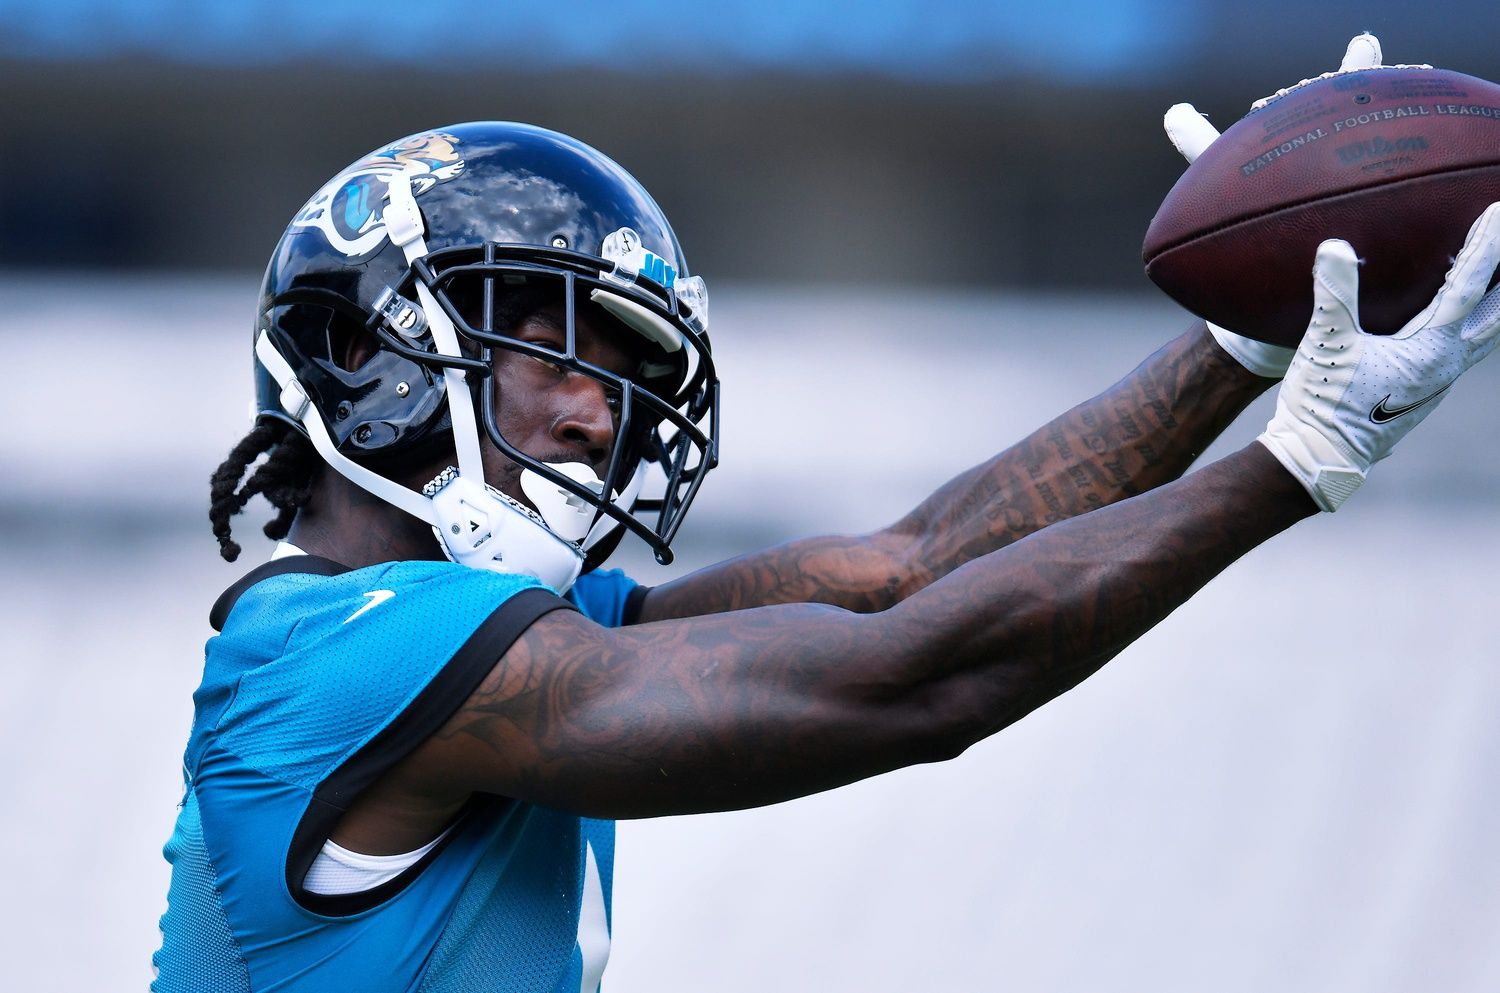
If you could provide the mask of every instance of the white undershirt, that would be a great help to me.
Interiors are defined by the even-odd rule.
[[[415,851],[383,856],[362,854],[348,850],[330,840],[326,841],[304,879],[304,888],[309,892],[324,895],[335,895],[362,892],[373,888],[395,877],[418,861],[429,852],[448,834],[451,827],[430,842]]]

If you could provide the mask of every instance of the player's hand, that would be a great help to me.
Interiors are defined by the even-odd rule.
[[[1296,350],[1257,341],[1208,322],[1208,328],[1222,348],[1252,372],[1263,377],[1281,378],[1286,372]],[[1162,121],[1169,140],[1190,164],[1219,136],[1220,131],[1189,103],[1179,103],[1169,108]],[[1382,66],[1382,54],[1378,38],[1365,32],[1351,40],[1338,70],[1318,78]],[[1258,109],[1271,100],[1311,81],[1305,80],[1255,102],[1251,109]]]
[[[1459,376],[1500,344],[1500,290],[1484,292],[1500,262],[1500,203],[1494,203],[1479,216],[1432,303],[1393,336],[1372,336],[1360,330],[1358,312],[1358,259],[1348,241],[1330,240],[1320,244],[1313,269],[1315,313],[1280,390],[1275,414],[1258,440],[1304,485],[1322,510],[1334,512],[1363,481],[1370,467],[1386,457],[1397,442],[1435,408]]]
[[[1179,103],[1170,108],[1164,118],[1164,127],[1170,141],[1190,164],[1219,136],[1220,131],[1189,103]],[[1273,100],[1317,80],[1352,72],[1384,67],[1383,54],[1378,38],[1371,33],[1363,33],[1351,39],[1338,69],[1299,82],[1253,102],[1250,110],[1260,109]],[[1424,65],[1419,68],[1432,68]]]
[[[1281,89],[1252,103],[1251,110],[1257,110],[1292,91],[1317,80],[1352,72],[1384,67],[1382,50],[1377,37],[1370,33],[1366,32],[1351,39],[1338,69],[1321,75],[1302,80],[1292,86]],[[1416,66],[1405,66],[1409,68],[1433,68],[1429,65]]]

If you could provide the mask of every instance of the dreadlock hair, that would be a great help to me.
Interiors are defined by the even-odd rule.
[[[223,558],[231,563],[237,559],[242,547],[231,538],[231,518],[242,510],[253,496],[261,494],[279,513],[263,527],[264,535],[274,540],[284,539],[298,510],[307,503],[322,464],[311,444],[301,433],[283,422],[269,421],[258,424],[237,444],[211,477],[211,500],[209,518]],[[240,485],[246,471],[262,457],[267,456]]]

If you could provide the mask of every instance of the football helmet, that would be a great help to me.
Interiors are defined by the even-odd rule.
[[[522,124],[478,121],[422,132],[370,153],[336,175],[297,213],[275,250],[265,276],[255,332],[256,416],[284,421],[306,435],[327,464],[367,491],[430,524],[447,557],[468,566],[532,574],[563,593],[583,570],[602,563],[626,530],[646,540],[662,563],[671,561],[670,545],[706,474],[717,463],[719,386],[709,346],[707,292],[702,277],[690,275],[678,241],[661,210],[638,182],[601,152],[565,135]],[[615,441],[602,479],[589,464],[543,462],[514,446],[501,431],[493,363],[498,349],[521,353],[601,383],[616,415]],[[579,358],[576,320],[583,311],[627,340],[634,371],[622,376]],[[511,336],[519,320],[543,301],[561,305],[566,315],[566,347],[559,351]],[[480,432],[520,468],[521,499],[487,485],[481,461]],[[391,478],[399,468],[440,462],[447,452],[451,464],[419,492]],[[363,362],[346,361],[354,338],[360,337]]]

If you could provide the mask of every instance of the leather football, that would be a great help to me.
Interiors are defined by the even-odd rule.
[[[1363,330],[1386,335],[1398,330],[1432,300],[1473,222],[1489,203],[1500,200],[1500,85],[1455,72],[1415,67],[1384,67],[1328,76],[1295,88],[1238,121],[1209,146],[1174,185],[1151,222],[1142,250],[1148,276],[1184,308],[1227,329],[1278,345],[1296,345],[1307,327],[1313,305],[1311,271],[1317,244],[1334,236],[1349,241],[1361,259],[1359,314]]]

